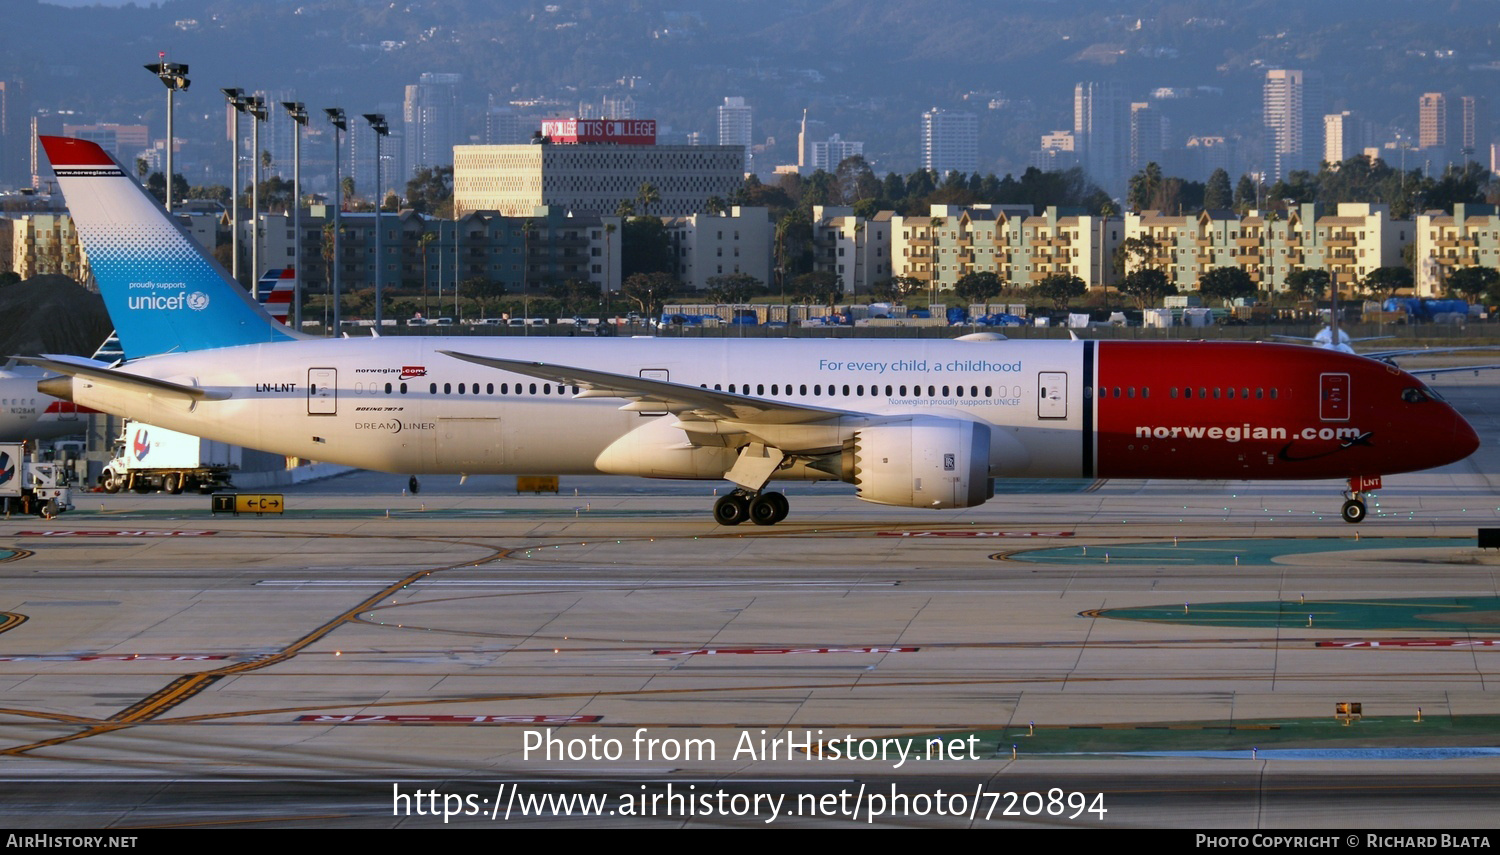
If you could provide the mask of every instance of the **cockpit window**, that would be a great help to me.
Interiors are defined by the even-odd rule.
[[[1431,396],[1425,387],[1408,387],[1403,390],[1402,395],[1403,400],[1410,403],[1420,403],[1431,400]]]

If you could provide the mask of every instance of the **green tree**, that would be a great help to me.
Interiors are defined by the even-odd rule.
[[[837,275],[830,271],[814,271],[797,275],[792,281],[791,292],[796,299],[811,304],[828,305],[831,310],[842,293]]]
[[[548,286],[547,291],[549,297],[556,301],[563,316],[577,316],[599,305],[601,294],[599,286],[591,281],[569,279],[561,283],[553,283]]]
[[[426,214],[443,218],[451,218],[453,207],[453,167],[440,165],[435,167],[422,167],[416,170],[412,178],[407,182],[405,192],[408,207],[420,214]]]
[[[862,200],[878,198],[882,195],[882,184],[875,176],[872,169],[862,155],[853,155],[841,161],[836,167],[834,175],[844,205],[852,205]]]
[[[954,288],[956,295],[970,304],[986,302],[989,298],[998,295],[1003,287],[1003,282],[996,273],[988,271],[966,273],[956,281]]]
[[[649,216],[651,206],[661,201],[661,196],[657,187],[652,183],[648,181],[642,183],[638,189],[636,199],[637,206],[642,216]]]
[[[1177,293],[1177,287],[1168,281],[1166,274],[1161,270],[1150,268],[1142,268],[1127,274],[1120,282],[1119,291],[1133,299],[1138,309],[1154,305],[1162,297]]]
[[[1496,290],[1500,285],[1500,273],[1495,268],[1479,266],[1457,268],[1447,275],[1446,284],[1449,291],[1460,295],[1471,302],[1478,302],[1488,293]]]
[[[1285,281],[1288,292],[1300,300],[1310,299],[1315,300],[1320,300],[1328,290],[1331,280],[1330,274],[1326,270],[1318,269],[1298,269],[1287,275]]]
[[[637,217],[626,220],[621,231],[622,255],[622,277],[626,278],[639,273],[659,273],[674,274],[676,269],[676,260],[673,252],[669,233],[660,219],[652,217]]]
[[[475,301],[479,308],[481,317],[494,317],[490,313],[491,301],[505,297],[505,286],[502,281],[490,279],[485,277],[472,277],[462,281],[462,291]]]
[[[735,304],[744,303],[761,293],[763,289],[763,283],[754,276],[744,273],[733,273],[708,277],[705,282],[710,297],[719,302]]]
[[[1200,294],[1207,298],[1222,299],[1227,306],[1234,299],[1254,296],[1257,290],[1253,281],[1247,272],[1241,268],[1225,266],[1213,268],[1202,275],[1198,283]]]
[[[677,292],[677,282],[670,274],[663,272],[651,272],[649,273],[636,273],[626,278],[621,287],[621,295],[635,304],[643,317],[655,317],[659,315],[662,303]]]
[[[1246,173],[1238,181],[1235,187],[1233,202],[1234,209],[1241,214],[1251,209],[1259,207],[1257,183]]]
[[[915,277],[899,275],[873,283],[871,293],[875,299],[885,301],[902,302],[908,296],[925,288],[927,283]]]
[[[1163,182],[1162,170],[1159,164],[1152,161],[1129,179],[1127,199],[1128,204],[1137,211],[1151,209],[1158,198]]]
[[[1228,209],[1234,206],[1234,196],[1227,171],[1219,167],[1212,172],[1205,187],[1203,205],[1205,209],[1212,210]]]
[[[1380,267],[1370,273],[1364,280],[1364,287],[1377,299],[1382,301],[1394,295],[1397,290],[1404,288],[1411,288],[1414,284],[1414,278],[1410,268],[1402,266]]]
[[[1043,278],[1035,287],[1035,293],[1039,298],[1050,301],[1056,310],[1063,310],[1069,307],[1070,302],[1087,294],[1087,285],[1082,279],[1072,274],[1054,273]]]
[[[152,172],[146,180],[146,189],[160,202],[165,203],[166,193],[166,184],[162,172]],[[190,189],[187,180],[180,174],[173,174],[173,198],[177,200],[187,198]]]

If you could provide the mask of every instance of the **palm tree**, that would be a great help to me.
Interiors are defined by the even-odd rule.
[[[642,183],[638,191],[637,198],[638,203],[643,216],[649,215],[650,206],[661,201],[660,191],[650,181]]]
[[[1105,241],[1104,237],[1109,219],[1116,213],[1112,202],[1106,201],[1100,206],[1100,238],[1098,246],[1100,282],[1103,288],[1104,306],[1108,308],[1108,272],[1105,267],[1105,255],[1104,251]]]

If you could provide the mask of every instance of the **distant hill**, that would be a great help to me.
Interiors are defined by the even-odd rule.
[[[0,359],[16,356],[49,353],[91,356],[113,329],[101,296],[85,289],[69,277],[58,275],[41,275],[0,289]]]

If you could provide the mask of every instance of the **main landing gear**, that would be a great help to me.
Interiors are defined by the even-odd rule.
[[[713,510],[715,521],[724,526],[738,525],[748,519],[758,525],[773,525],[785,519],[789,511],[789,502],[782,493],[773,491],[754,494],[742,489],[738,489],[718,499]]]

